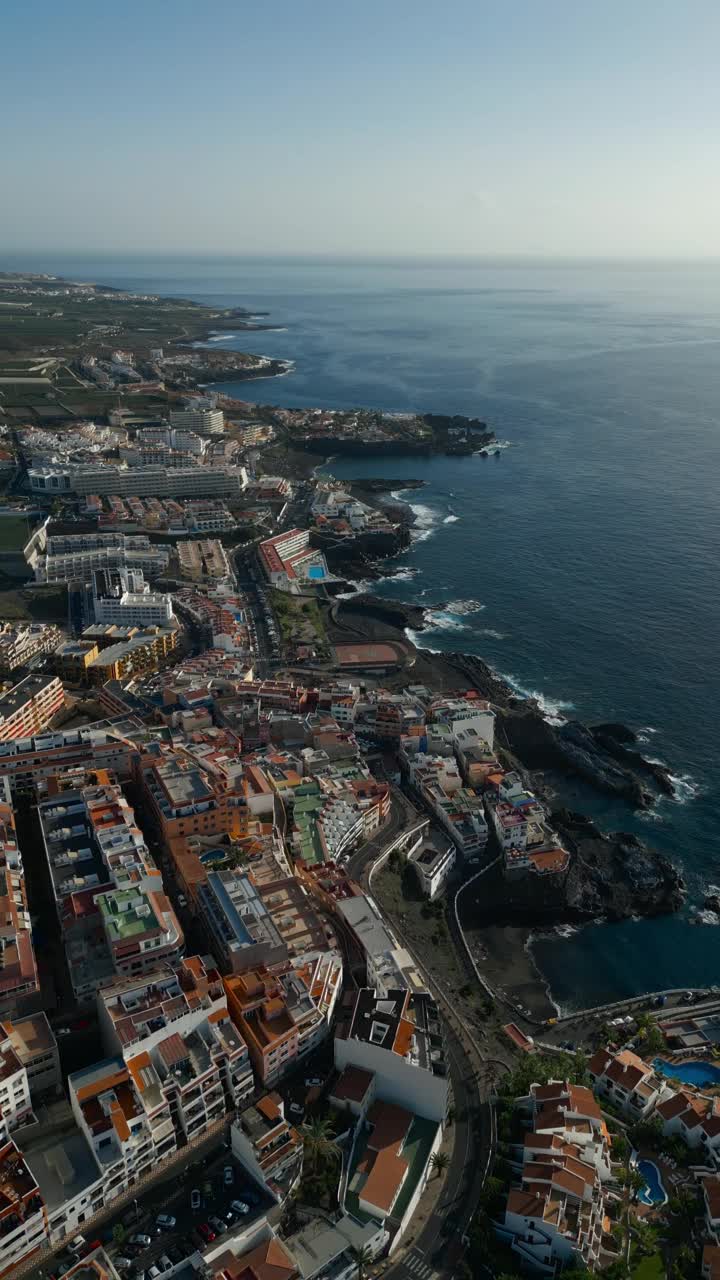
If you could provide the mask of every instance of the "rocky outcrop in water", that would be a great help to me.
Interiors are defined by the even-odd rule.
[[[565,810],[552,813],[552,820],[561,838],[573,855],[565,889],[567,908],[571,918],[619,920],[633,916],[652,916],[676,911],[683,903],[685,887],[682,877],[667,857],[631,834],[619,832],[603,833],[588,818]]]

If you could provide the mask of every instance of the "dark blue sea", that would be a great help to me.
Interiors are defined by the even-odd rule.
[[[268,312],[278,331],[243,335],[218,343],[296,361],[288,377],[227,387],[241,397],[272,403],[455,412],[484,418],[510,446],[499,458],[363,461],[332,464],[334,474],[413,476],[428,482],[422,492],[407,494],[419,517],[416,540],[379,590],[407,600],[452,602],[421,641],[430,647],[478,653],[522,691],[541,697],[548,714],[575,714],[588,721],[622,720],[639,730],[647,753],[668,763],[677,779],[678,799],[661,801],[644,817],[579,789],[568,797],[610,828],[635,830],[681,863],[690,887],[688,910],[678,917],[588,927],[567,938],[536,939],[533,952],[559,1004],[569,1006],[670,985],[712,983],[720,979],[720,928],[689,922],[707,882],[720,882],[720,768],[718,764],[720,592],[720,265],[610,265],[447,263],[361,263],[225,259],[82,259],[48,255],[0,260],[0,268],[45,269],[124,286]]]

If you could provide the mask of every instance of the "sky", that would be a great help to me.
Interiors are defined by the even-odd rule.
[[[619,256],[663,258],[720,256],[720,6],[716,0],[321,0],[126,0],[119,6],[91,0],[7,0],[2,11],[2,64],[0,252],[44,249],[258,254]]]

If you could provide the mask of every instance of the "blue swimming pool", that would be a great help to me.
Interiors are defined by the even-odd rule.
[[[212,849],[200,854],[200,862],[205,866],[211,866],[219,864],[225,861],[228,856],[228,849]]]
[[[678,1079],[684,1083],[697,1086],[710,1085],[720,1085],[720,1068],[707,1061],[699,1061],[679,1063],[674,1063],[658,1058],[653,1061],[654,1069],[664,1076]]]
[[[659,1170],[653,1162],[643,1159],[637,1159],[637,1170],[645,1179],[646,1185],[640,1192],[638,1196],[639,1202],[646,1205],[656,1205],[664,1203],[668,1199],[664,1188]]]

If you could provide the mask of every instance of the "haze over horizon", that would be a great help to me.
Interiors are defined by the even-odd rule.
[[[129,0],[118,14],[81,0],[59,7],[46,0],[22,7],[16,1],[5,14],[3,87],[7,125],[3,169],[6,197],[0,229],[0,255],[44,250],[371,257],[705,258],[720,254],[720,167],[717,162],[720,110],[716,63],[720,10],[708,0],[691,0],[683,6],[638,0],[631,7],[612,0],[598,8],[556,0],[520,0],[504,8],[478,0],[367,2],[352,9],[321,0],[309,6],[280,0],[264,13],[245,3],[213,0],[201,10],[186,0],[148,8]]]

